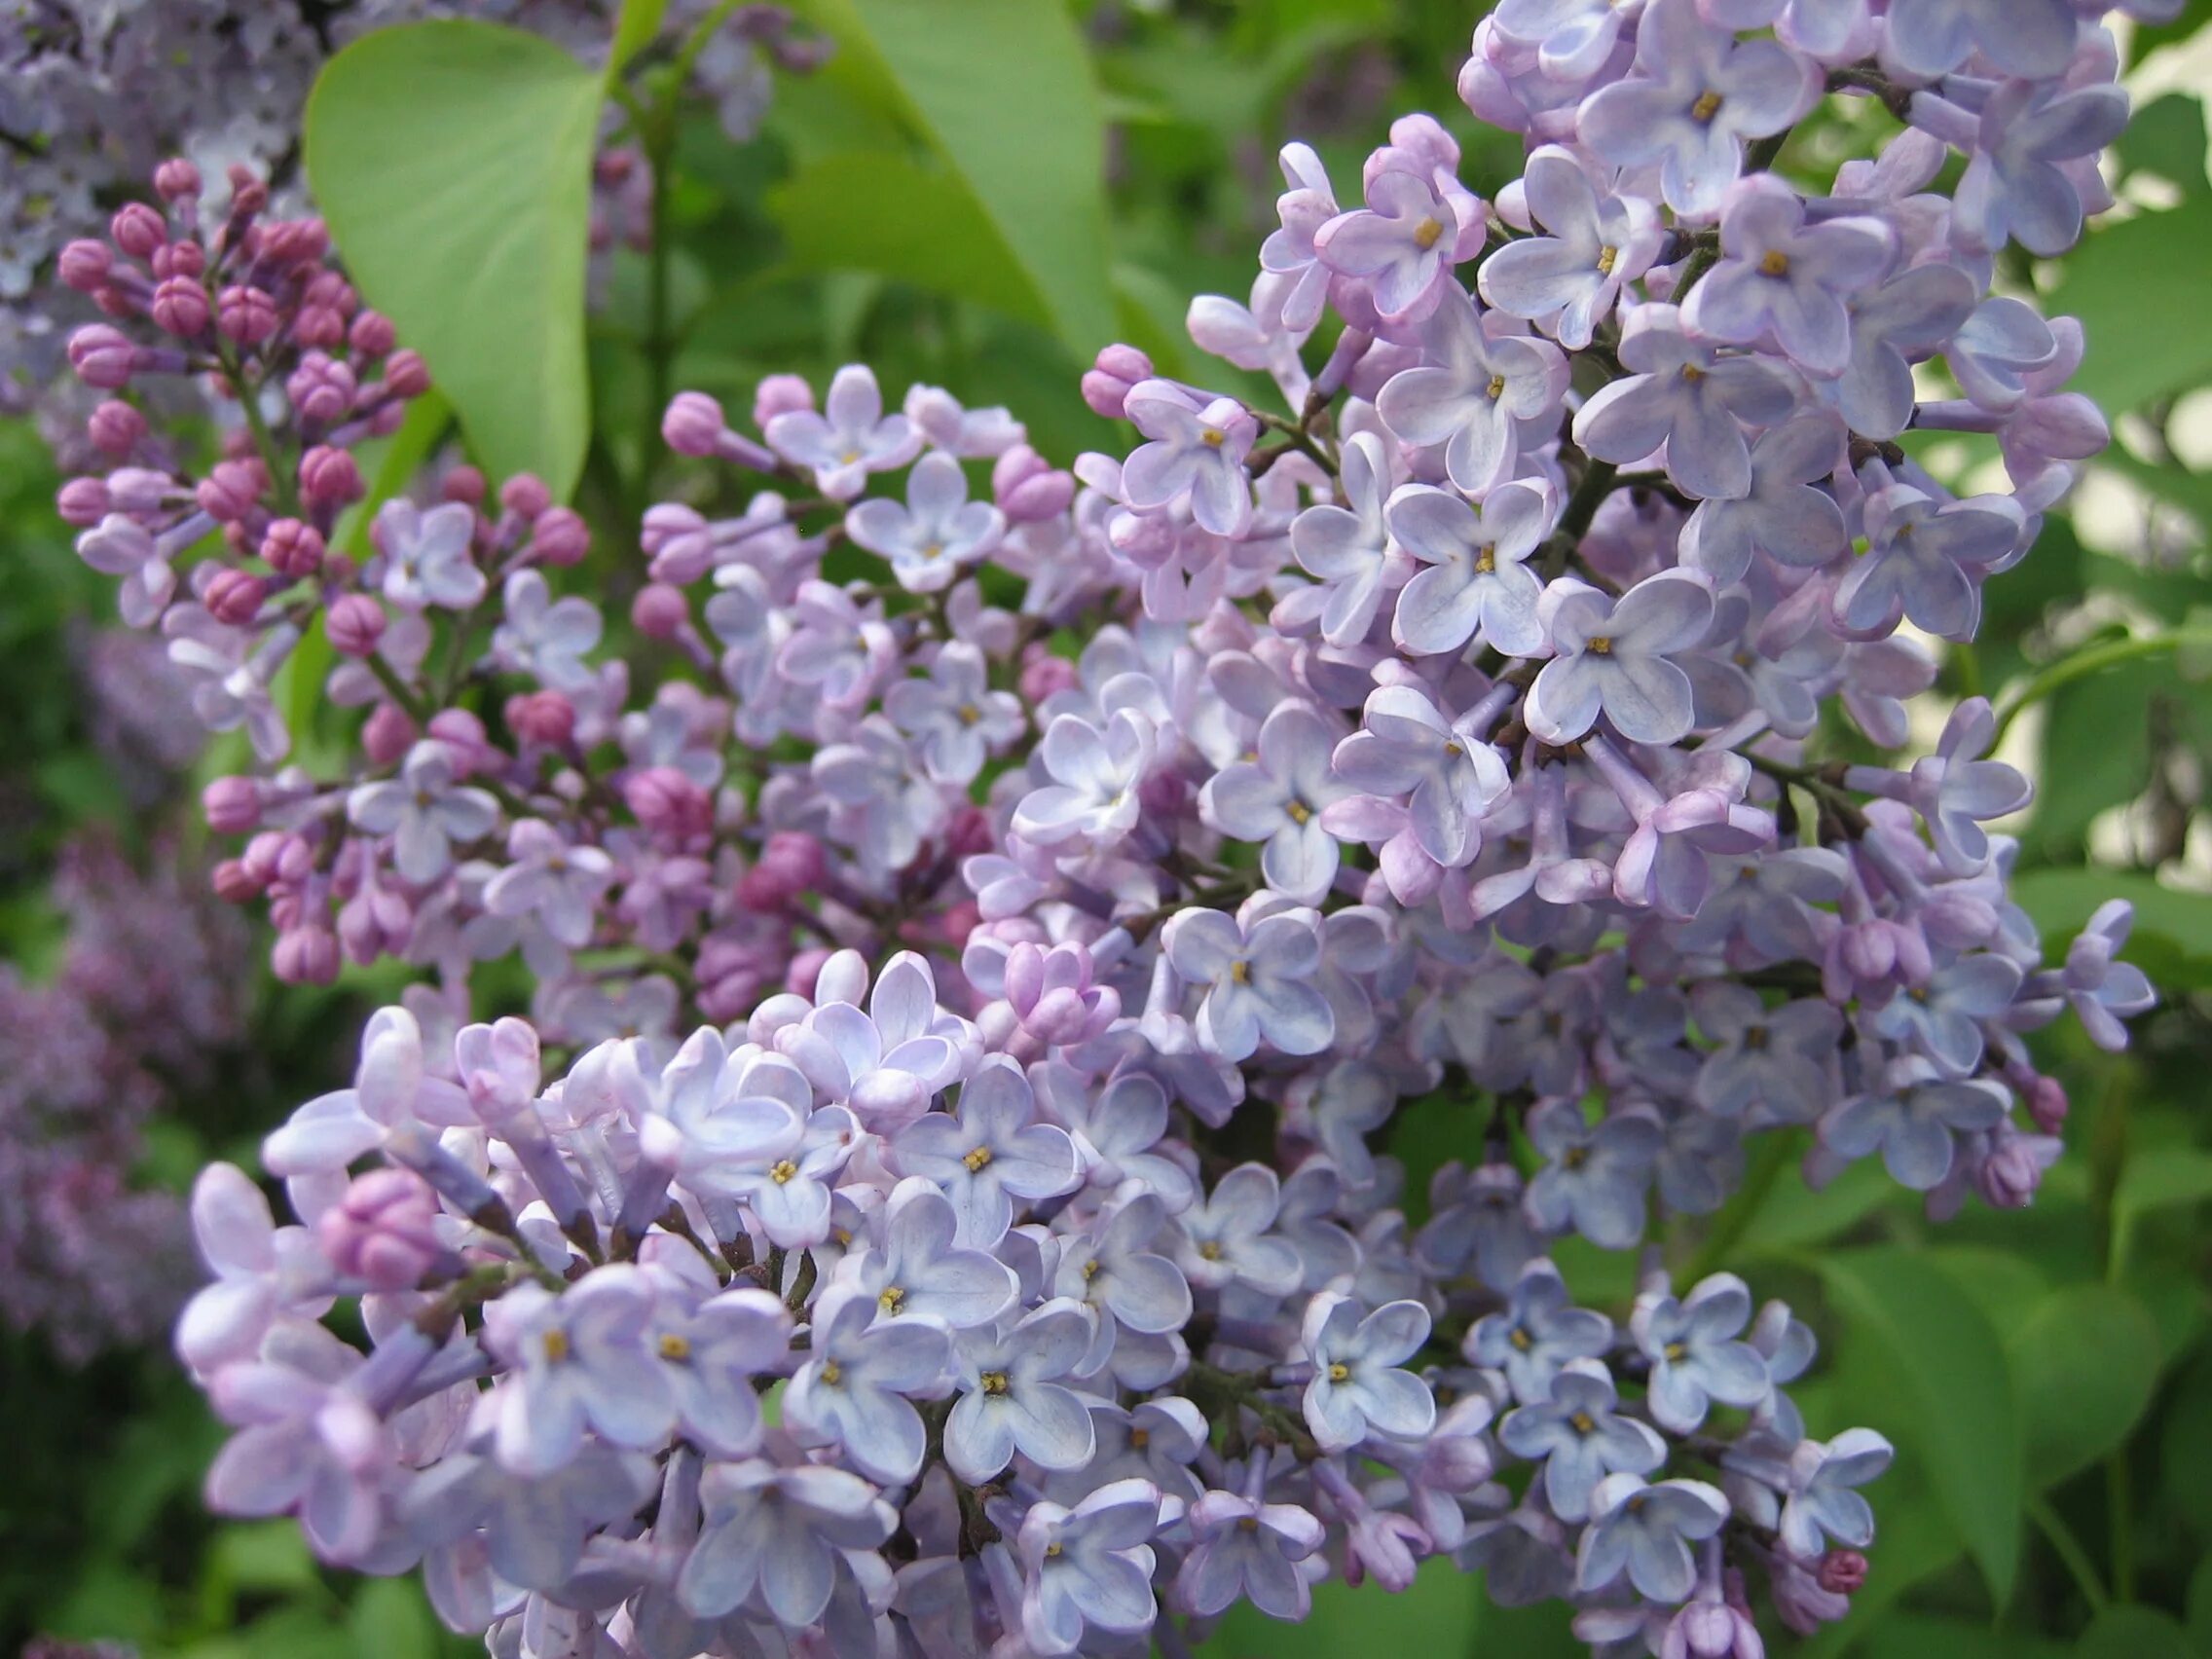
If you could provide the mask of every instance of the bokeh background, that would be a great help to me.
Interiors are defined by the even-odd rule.
[[[1951,700],[1979,691],[2013,712],[2003,753],[2038,780],[2037,802],[2015,822],[2018,903],[2058,944],[2109,895],[2137,903],[2135,948],[2164,996],[2124,1058],[2097,1053],[2064,1021],[2045,1056],[2075,1101],[2066,1157],[2028,1214],[1975,1211],[1937,1229],[1871,1168],[1809,1195],[1788,1146],[1733,1205],[1677,1246],[1795,1303],[1825,1339],[1823,1369],[1798,1392],[1814,1430],[1876,1423],[1904,1454],[1873,1493],[1882,1528],[1856,1613],[1803,1648],[1881,1659],[2170,1659],[2212,1652],[2212,183],[2206,166],[2212,4],[2192,0],[2178,23],[2120,36],[2138,118],[2110,163],[2120,203],[2062,266],[2010,263],[2005,280],[2085,324],[2089,357],[2077,382],[2112,415],[2117,440],[2020,568],[1991,585],[1981,641],[1946,650],[1942,683],[1919,714],[1931,741]],[[79,564],[52,503],[85,402],[52,372],[69,319],[49,297],[51,255],[165,148],[266,164],[299,201],[298,109],[322,60],[344,41],[401,16],[491,13],[590,55],[614,28],[615,7],[539,0],[436,7],[392,0],[141,0],[123,5],[0,4],[0,1654],[46,1636],[200,1659],[420,1659],[476,1648],[440,1631],[410,1582],[363,1582],[317,1567],[289,1523],[217,1525],[197,1500],[217,1429],[166,1355],[166,1327],[195,1272],[180,1196],[208,1158],[241,1161],[289,1106],[348,1074],[359,1020],[397,986],[387,972],[350,970],[328,990],[275,986],[252,928],[209,898],[198,786],[242,761],[192,722],[156,643],[120,629],[105,580]],[[961,131],[920,106],[870,41],[884,6],[815,0],[781,61],[742,39],[718,46],[650,169],[611,111],[598,169],[590,289],[590,441],[576,498],[596,529],[587,583],[618,596],[639,580],[633,525],[652,477],[658,398],[691,386],[746,407],[761,375],[868,359],[891,387],[920,380],[1014,408],[1056,461],[1111,439],[1075,393],[1082,353],[1106,329],[1146,349],[1165,374],[1235,382],[1191,349],[1182,323],[1193,294],[1246,295],[1278,189],[1277,146],[1304,137],[1346,179],[1399,113],[1429,110],[1460,139],[1463,180],[1484,196],[1518,170],[1520,139],[1476,127],[1452,92],[1480,5],[1458,0],[1074,0],[1043,32],[1075,48],[1044,71],[1035,0],[905,0],[906,50],[940,53]],[[1405,1596],[1325,1589],[1308,1627],[1232,1623],[1219,1654],[1573,1655],[1564,1609],[1497,1610],[1474,1580],[1433,1567]],[[1881,142],[1887,119],[1866,104],[1801,129],[1782,163],[1820,176]],[[1997,461],[1993,442],[1938,435],[1916,453],[1963,491]],[[1392,1141],[1414,1179],[1456,1150],[1449,1114],[1421,1112]],[[1629,1264],[1589,1255],[1568,1265],[1586,1300],[1629,1292]],[[449,441],[435,415],[401,441]]]

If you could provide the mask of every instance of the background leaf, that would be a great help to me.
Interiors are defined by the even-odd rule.
[[[2073,313],[2083,321],[2087,355],[2068,387],[2093,397],[2110,415],[2130,411],[2158,393],[2187,388],[2212,374],[2212,331],[2187,320],[2201,317],[2202,273],[2212,265],[2212,195],[2197,193],[2171,210],[2148,213],[2092,231],[2064,264],[2064,278],[2045,306],[2049,315]]]
[[[2028,1467],[2038,1488],[2055,1486],[2124,1442],[2149,1405],[2157,1383],[2160,1358],[2159,1336],[2149,1314],[2133,1297],[2107,1285],[2083,1284],[2061,1288],[2047,1297],[2007,1335],[2006,1347],[2020,1393]]]
[[[582,313],[592,159],[602,99],[602,77],[548,42],[516,30],[469,21],[434,21],[371,32],[332,58],[317,82],[306,114],[305,152],[310,184],[359,290],[424,356],[478,456],[496,479],[533,470],[564,498],[577,478],[590,429]]]

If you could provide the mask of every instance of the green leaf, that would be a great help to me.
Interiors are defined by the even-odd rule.
[[[2158,1376],[2161,1346],[2156,1326],[2140,1303],[2126,1293],[2105,1285],[2078,1284],[2053,1292],[2009,1332],[2006,1346],[2020,1392],[2027,1447],[2027,1466],[2040,1489],[2055,1486],[2123,1443],[2151,1401]]]
[[[2130,1158],[2114,1189],[2112,1260],[2114,1277],[2122,1274],[2132,1250],[2134,1233],[2143,1216],[2160,1208],[2212,1201],[2212,1154],[2191,1147],[2178,1147]]]
[[[600,76],[552,44],[520,31],[472,21],[444,20],[375,30],[340,53],[320,74],[304,117],[309,185],[367,303],[390,315],[402,339],[421,351],[482,462],[497,477],[534,471],[562,498],[573,488],[590,431],[583,321],[591,166],[604,84]]]
[[[358,1586],[346,1619],[357,1659],[435,1659],[441,1648],[440,1638],[420,1584],[411,1578],[366,1580]]]
[[[1340,1654],[1368,1650],[1413,1654],[1457,1655],[1471,1651],[1478,1610],[1486,1627],[1493,1615],[1478,1594],[1476,1578],[1442,1560],[1424,1565],[1408,1590],[1393,1596],[1371,1584],[1354,1590],[1333,1578],[1314,1588],[1311,1616],[1295,1626],[1274,1621],[1242,1602],[1232,1608],[1210,1640],[1197,1650],[1202,1659],[1335,1659]],[[1527,1659],[1540,1659],[1541,1650],[1514,1648]]]
[[[2093,1620],[2074,1648],[2078,1659],[2190,1659],[2198,1651],[2185,1627],[2165,1611],[2139,1604],[2109,1606]]]
[[[2137,797],[2151,779],[2153,707],[2174,683],[2172,662],[2139,658],[2060,687],[2047,698],[2034,810],[2021,838],[2047,858],[2080,859],[2090,823],[2104,810]]]
[[[2063,265],[2063,279],[2045,307],[2053,315],[2069,312],[2083,320],[2087,355],[2069,387],[2091,396],[2110,414],[2121,414],[2161,393],[2186,389],[2212,376],[2212,331],[2194,324],[2202,308],[2201,273],[2212,263],[2212,194],[2198,193],[2169,211],[2147,213],[2092,232]]]
[[[2064,1659],[2070,1650],[2063,1641],[2028,1637],[1963,1620],[1899,1612],[1871,1626],[1854,1650],[1862,1659]]]
[[[623,0],[609,50],[606,72],[609,85],[613,82],[632,58],[657,37],[667,7],[667,0]]]
[[[1878,1349],[1909,1408],[1897,1427],[1905,1454],[1924,1466],[1936,1495],[1964,1540],[2000,1606],[2009,1599],[2017,1563],[2024,1484],[2024,1441],[2015,1385],[2006,1353],[1987,1316],[1929,1252],[1883,1247],[1832,1252],[1810,1258],[1855,1339]]]
[[[1073,355],[1086,360],[1114,337],[1104,189],[1104,131],[1088,54],[1065,6],[1046,0],[816,0],[808,9],[839,47],[838,72],[857,76],[889,97],[945,165],[1050,323]],[[935,234],[906,244],[884,234],[888,260],[922,259]]]

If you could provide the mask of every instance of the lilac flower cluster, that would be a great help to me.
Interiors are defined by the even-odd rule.
[[[2106,429],[2067,381],[2082,336],[1990,284],[2009,242],[2055,254],[2103,202],[2094,160],[2125,116],[2096,7],[1972,0],[1506,0],[1480,28],[1460,91],[1477,115],[1529,134],[1527,174],[1484,203],[1434,120],[1399,121],[1348,204],[1301,146],[1250,302],[1198,301],[1193,338],[1281,387],[1289,415],[1160,376],[1129,347],[1101,352],[1084,392],[1142,441],[1055,470],[1010,417],[918,386],[892,411],[866,368],[761,385],[748,433],[697,393],[669,407],[669,446],[768,481],[731,517],[674,500],[646,515],[637,699],[600,609],[546,577],[582,552],[582,526],[531,481],[448,476],[438,504],[384,504],[370,560],[288,571],[250,538],[194,569],[176,648],[208,666],[206,712],[285,752],[272,666],[315,614],[339,654],[328,700],[369,708],[359,755],[219,782],[206,800],[217,829],[252,838],[218,877],[228,897],[269,897],[287,976],[395,954],[435,975],[370,1022],[354,1086],[306,1103],[262,1150],[299,1220],[283,1228],[242,1172],[208,1170],[193,1209],[215,1282],[184,1316],[178,1346],[237,1432],[209,1480],[218,1509],[298,1516],[327,1560],[424,1575],[444,1617],[506,1653],[1097,1652],[1178,1649],[1237,1600],[1296,1619],[1324,1576],[1402,1586],[1428,1556],[1484,1569],[1498,1601],[1567,1598],[1594,1647],[1673,1655],[1757,1652],[1752,1585],[1797,1630],[1840,1616],[1865,1571],[1879,1434],[1811,1439],[1786,1389],[1814,1360],[1812,1333],[1724,1271],[1677,1285],[1654,1251],[1630,1309],[1578,1307],[1550,1254],[1567,1237],[1623,1250],[1736,1193],[1753,1133],[1800,1135],[1813,1180],[1875,1155],[1936,1214],[2032,1199],[2067,1107],[2023,1042],[2071,1005],[2105,1045],[2151,1002],[2114,904],[2053,968],[2006,890],[2011,844],[1986,828],[2028,798],[1976,698],[1903,770],[1821,759],[1824,719],[1896,752],[1936,667],[1917,636],[1972,637],[1983,582],[2015,563]],[[1773,166],[1825,88],[1896,118],[1887,150],[1809,194]],[[1907,428],[1996,432],[2014,489],[1958,500],[1897,446]],[[1465,1125],[1417,1228],[1388,1131],[1419,1098]],[[471,1023],[475,965],[519,953],[536,982],[529,1018]],[[318,1323],[337,1298],[361,1298],[366,1352]],[[1967,160],[1954,197],[1930,189],[1953,148]]]

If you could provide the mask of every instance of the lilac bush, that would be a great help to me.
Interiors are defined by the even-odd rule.
[[[234,1435],[207,1486],[225,1513],[297,1516],[326,1561],[423,1577],[441,1615],[502,1653],[1181,1652],[1235,1601],[1298,1619],[1324,1578],[1403,1588],[1428,1557],[1482,1570],[1500,1604],[1565,1599],[1600,1652],[1755,1653],[1754,1592],[1797,1632],[1842,1616],[1865,1574],[1888,1442],[1870,1427],[1813,1441],[1786,1388],[1813,1363],[1813,1332],[1718,1262],[1670,1262],[1654,1222],[1713,1215],[1739,1191],[1755,1137],[1797,1136],[1811,1182],[1876,1156],[1936,1217],[2032,1201],[2068,1108],[2022,1040],[2072,1006],[2106,1047],[2151,1000],[2112,907],[2055,968],[2009,897],[2004,819],[2027,798],[1978,697],[1956,707],[1934,753],[1888,767],[1936,669],[1923,637],[1972,638],[1982,583],[2023,559],[2105,426],[2064,385],[2080,331],[1991,286],[2009,246],[2055,254],[2106,202],[2095,159],[2125,118],[2101,6],[1848,0],[1507,1],[1478,28],[1458,91],[1478,118],[1527,135],[1528,172],[1484,202],[1433,118],[1402,118],[1344,195],[1302,145],[1248,303],[1198,301],[1193,338],[1278,386],[1284,409],[1162,378],[1129,346],[1099,352],[1083,395],[1136,429],[1129,453],[1053,467],[1011,416],[845,366],[826,390],[771,376],[744,432],[701,393],[669,405],[666,443],[761,481],[733,517],[677,498],[649,509],[628,633],[555,582],[588,536],[538,481],[450,469],[343,543],[367,488],[348,445],[389,424],[424,377],[333,271],[312,221],[275,219],[245,175],[203,242],[189,167],[66,266],[113,317],[71,341],[80,375],[108,392],[210,372],[246,398],[235,452],[193,474],[120,397],[93,416],[111,469],[64,488],[86,559],[122,578],[126,619],[166,634],[209,725],[245,730],[264,766],[208,789],[226,899],[267,902],[285,978],[399,957],[420,978],[369,1023],[352,1086],[306,1102],[262,1149],[297,1222],[228,1165],[202,1176],[193,1218],[216,1280],[186,1312],[179,1346]],[[1875,100],[1895,136],[1817,190],[1775,164],[1821,97]],[[1959,500],[1898,445],[1907,429],[1997,433],[2012,489]],[[1459,1125],[1417,1228],[1388,1131],[1416,1100]],[[1630,1307],[1587,1307],[1552,1258],[1562,1240],[1643,1252]],[[359,719],[356,742],[292,746],[303,675]],[[478,1022],[481,967],[520,957],[529,1012]],[[319,1322],[357,1298],[365,1348]]]

